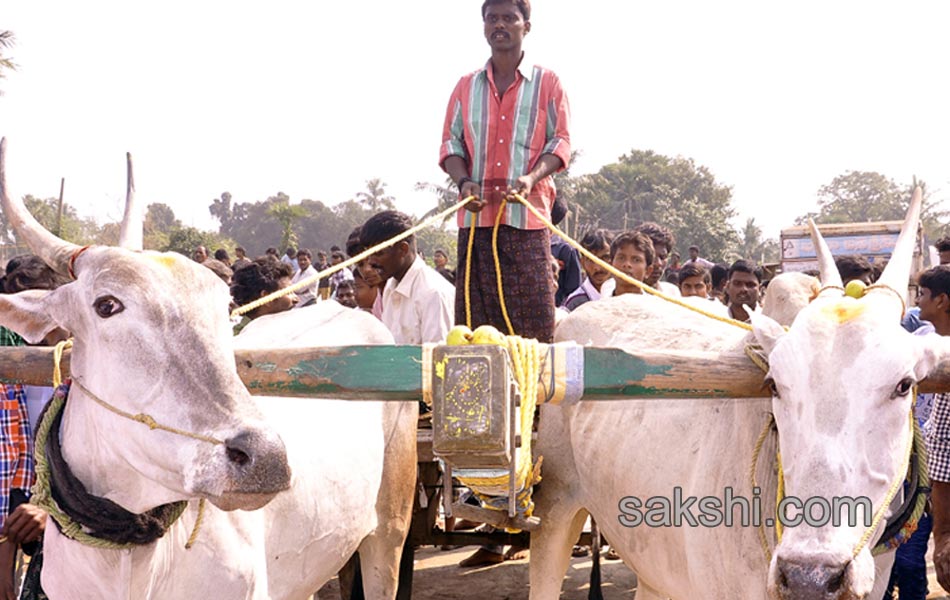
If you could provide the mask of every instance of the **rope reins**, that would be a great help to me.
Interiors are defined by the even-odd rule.
[[[50,467],[46,452],[46,444],[53,426],[65,406],[66,394],[56,394],[45,411],[37,432],[35,447],[36,481],[31,502],[44,508],[56,521],[64,535],[88,546],[106,549],[126,549],[138,545],[134,543],[119,543],[91,535],[84,530],[82,524],[78,523],[63,511],[52,497],[50,483]],[[98,397],[73,378],[71,383],[79,388],[83,394],[110,411],[124,418],[147,425],[150,430],[161,430],[178,435],[221,446],[224,442],[213,437],[194,433],[163,425],[146,413],[133,414],[123,411]],[[61,368],[63,352],[73,346],[72,339],[59,342],[54,348],[52,381],[57,391],[63,387],[63,380]],[[190,549],[196,541],[204,516],[207,501],[203,498],[199,500],[198,513],[193,529],[185,545],[185,549]],[[179,518],[187,506],[187,500],[172,504],[169,526]]]

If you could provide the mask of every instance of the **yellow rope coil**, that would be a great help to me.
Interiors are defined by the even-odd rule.
[[[519,336],[507,336],[506,340],[514,377],[521,394],[520,421],[518,425],[521,438],[521,444],[515,468],[515,484],[518,512],[530,517],[533,511],[533,503],[531,499],[531,488],[540,481],[541,456],[534,462],[532,455],[532,432],[537,400],[537,391],[539,374],[546,345],[541,344],[536,340],[523,338]],[[490,503],[490,497],[500,497],[507,496],[509,489],[509,474],[496,477],[459,477],[460,482],[471,489],[489,508],[499,508]]]

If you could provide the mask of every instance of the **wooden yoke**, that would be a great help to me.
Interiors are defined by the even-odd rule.
[[[422,397],[422,352],[419,346],[350,346],[346,347],[253,351],[237,351],[235,357],[239,375],[252,394],[355,400],[417,401]],[[706,352],[643,352],[636,355],[618,349],[584,347],[584,401],[661,398],[754,398],[769,395],[763,384],[764,373],[744,355]],[[53,348],[43,347],[0,347],[0,382],[10,384],[52,385]],[[919,385],[920,393],[950,391],[950,365],[942,365]],[[64,355],[63,370],[68,374],[69,352]]]

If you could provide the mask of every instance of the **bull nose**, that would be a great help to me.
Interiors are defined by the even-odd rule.
[[[290,484],[290,469],[288,464],[285,446],[280,438],[254,429],[248,429],[239,432],[225,441],[225,452],[232,470],[232,475],[237,491],[245,493],[270,493],[287,489]]]
[[[838,563],[792,558],[785,558],[780,556],[776,558],[777,576],[777,589],[779,597],[783,600],[839,600],[848,597],[848,577],[851,561]]]

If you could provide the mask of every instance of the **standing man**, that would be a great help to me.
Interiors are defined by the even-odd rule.
[[[299,270],[295,273],[291,282],[292,285],[317,275],[317,272],[311,264],[312,255],[309,249],[304,248],[299,250],[296,255],[296,259],[298,262]],[[313,281],[311,284],[297,291],[298,302],[293,308],[300,308],[311,305],[316,303],[318,281]]]
[[[455,311],[456,323],[466,323],[466,263],[471,259],[471,281],[468,291],[471,309],[471,327],[489,324],[508,334],[509,330],[503,315],[501,293],[515,334],[548,342],[553,341],[555,318],[555,287],[550,274],[550,234],[543,224],[511,195],[518,193],[549,219],[556,196],[551,174],[564,169],[570,160],[569,103],[557,75],[528,61],[522,50],[522,42],[531,29],[529,0],[485,0],[481,8],[485,34],[492,56],[483,68],[461,78],[452,94],[447,108],[439,164],[459,187],[460,198],[475,197],[458,215],[459,232]],[[500,211],[497,246],[502,286],[497,283],[492,247],[492,231]],[[472,256],[468,256],[468,242],[473,222],[475,226]]]

